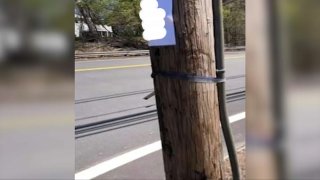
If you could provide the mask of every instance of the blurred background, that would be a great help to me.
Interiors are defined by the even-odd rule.
[[[74,19],[74,1],[68,0],[0,0],[0,7],[0,131],[0,179],[72,179],[74,175],[74,111],[73,107],[74,99],[74,63],[73,59]]]
[[[320,1],[282,0],[247,0],[246,28],[247,44],[247,61],[246,65],[247,71],[247,103],[246,107],[247,117],[247,174],[249,179],[265,178],[270,179],[319,179],[320,175],[320,103],[320,54],[319,50],[320,44],[320,25],[318,16],[320,15]]]

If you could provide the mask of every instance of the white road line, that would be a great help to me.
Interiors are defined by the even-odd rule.
[[[85,180],[92,179],[96,177],[114,169],[121,166],[140,158],[147,155],[157,151],[161,149],[161,143],[162,142],[158,141],[153,143],[134,150],[116,157],[101,163],[90,168],[75,174],[75,179],[78,180]]]
[[[236,115],[229,116],[229,122],[230,124],[236,122],[240,120],[245,119],[246,115],[245,112],[241,112],[243,113],[234,114]]]
[[[131,151],[123,154],[114,158],[108,160],[89,168],[75,174],[75,179],[78,180],[87,180],[95,178],[112,170],[131,162],[145,156],[157,151],[161,149],[161,141],[157,141],[155,142],[147,145]],[[230,123],[232,123],[245,119],[245,112],[240,113],[230,116],[229,115],[229,119]]]

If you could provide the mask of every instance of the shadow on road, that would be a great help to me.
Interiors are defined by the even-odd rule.
[[[151,110],[132,114],[115,118],[103,120],[102,121],[94,122],[76,126],[75,129],[75,137],[76,139],[85,137],[105,132],[125,127],[127,127],[143,123],[148,122],[155,120],[157,120],[157,111],[158,110],[155,109]],[[245,99],[245,90],[241,91],[227,94],[226,101],[228,103],[243,100]],[[105,115],[107,114],[102,114],[94,116],[81,118],[79,119],[86,119]],[[145,107],[147,106],[142,106]]]
[[[76,139],[92,135],[117,129],[130,126],[147,122],[152,121],[157,119],[157,112],[155,109],[153,110],[128,115],[101,121],[97,122],[89,123],[84,125],[80,125],[75,127],[75,131]]]
[[[104,96],[99,97],[87,98],[83,99],[75,100],[75,104],[79,104],[91,102],[105,100],[116,98],[118,98],[130,96],[134,95],[143,94],[149,93],[153,91],[153,89],[146,89],[148,90],[135,91],[123,93],[116,94]]]

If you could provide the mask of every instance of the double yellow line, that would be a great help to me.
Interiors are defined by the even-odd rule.
[[[80,69],[76,69],[75,72],[82,72],[91,71],[104,70],[108,70],[123,69],[132,68],[143,67],[147,67],[152,65],[150,64],[139,64],[137,65],[133,65],[117,66],[106,67],[96,68],[88,68]]]

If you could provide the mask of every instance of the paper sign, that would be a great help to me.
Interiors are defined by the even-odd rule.
[[[174,45],[176,44],[175,37],[174,25],[172,13],[172,0],[142,0],[140,4],[141,8],[140,14],[139,14],[142,21],[142,26],[144,30],[143,34],[143,38],[148,41],[149,46],[163,46]]]

